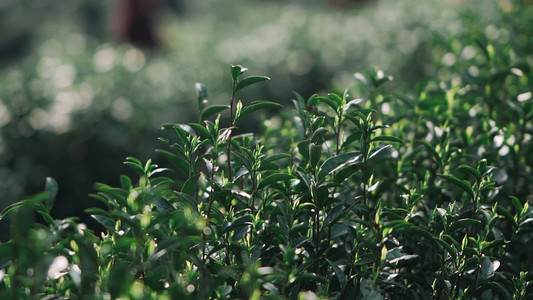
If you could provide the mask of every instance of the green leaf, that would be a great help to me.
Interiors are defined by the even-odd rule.
[[[374,158],[378,156],[385,150],[392,147],[388,144],[385,145],[381,146],[377,149],[372,151],[372,152],[369,156],[369,160]]]
[[[355,129],[354,128],[354,132],[350,134],[342,144],[341,149],[343,149],[355,141],[360,141],[362,134],[361,130]]]
[[[309,106],[315,106],[319,104],[320,103],[324,103],[331,107],[334,111],[336,111],[340,104],[335,100],[330,98],[330,97],[315,96],[310,98],[307,104]]]
[[[462,229],[474,224],[479,224],[482,222],[481,221],[474,219],[464,218],[466,219],[461,219],[454,222],[450,225],[450,230],[449,234],[454,233],[458,230]]]
[[[198,174],[186,180],[181,189],[181,192],[187,194],[191,196],[194,196],[196,192],[196,189],[199,177],[201,176]]]
[[[320,145],[323,143],[324,137],[329,131],[323,127],[319,127],[318,129],[314,131],[311,138],[311,142],[315,144]]]
[[[190,126],[194,129],[199,132],[206,137],[211,138],[212,138],[210,133],[208,129],[200,124],[196,123],[189,123],[189,127]]]
[[[131,180],[128,176],[124,175],[121,175],[120,178],[122,190],[123,189],[127,191],[130,191],[132,189],[133,185]]]
[[[211,105],[213,106],[209,106],[202,110],[200,114],[200,121],[204,121],[205,120],[211,116],[225,110],[229,108],[229,106],[227,105]]]
[[[175,192],[175,196],[176,195],[178,199],[183,200],[180,202],[186,204],[190,208],[196,213],[198,213],[198,207],[197,203],[195,199],[189,195],[181,192]]]
[[[310,140],[302,140],[304,141],[301,141],[297,144],[298,152],[303,158],[305,162],[306,161],[309,159],[309,150]]]
[[[511,199],[517,215],[520,216],[521,213],[523,209],[523,207],[520,200],[516,197],[514,196],[510,196]]]
[[[170,152],[165,150],[157,149],[156,152],[161,154],[180,169],[185,175],[188,175],[190,171],[190,166],[188,162],[178,157],[174,154]]]
[[[52,178],[47,176],[45,185],[45,189],[48,193],[48,197],[45,200],[45,205],[48,211],[50,211],[51,210],[58,193],[58,185],[56,181]]]
[[[464,164],[463,164],[458,167],[458,168],[468,173],[475,178],[476,182],[478,182],[478,183],[482,181],[481,175],[478,170],[468,165]]]
[[[343,102],[343,100],[338,94],[334,93],[329,93],[328,96],[328,98],[335,102],[337,109]]]
[[[338,264],[326,258],[325,258],[328,263],[332,268],[339,282],[341,289],[342,290],[343,290],[347,283],[347,277],[340,267],[339,268]]]
[[[267,186],[276,182],[284,181],[294,179],[294,176],[293,176],[289,174],[280,173],[277,173],[270,175],[261,180],[261,181],[256,189],[260,190]]]
[[[355,164],[361,160],[362,156],[360,152],[352,152],[343,154],[331,157],[325,160],[319,168],[318,172],[317,177],[318,182],[322,182],[326,176],[346,166]]]
[[[481,270],[480,275],[482,280],[485,280],[492,276],[499,267],[500,266],[500,262],[496,260],[492,262],[491,261],[488,257],[483,257],[482,259],[481,266]]]
[[[446,250],[450,255],[454,260],[457,256],[457,251],[449,244],[445,241],[439,238],[435,238],[434,240]]]
[[[260,109],[271,108],[281,107],[283,106],[279,104],[274,102],[268,101],[264,101],[260,100],[262,101],[255,101],[253,102],[249,105],[243,108],[239,117],[240,118],[253,112]]]
[[[239,76],[244,73],[244,72],[249,70],[241,65],[231,65],[231,71],[232,79],[233,81],[237,81]]]
[[[154,204],[159,212],[162,213],[170,213],[175,211],[176,209],[171,203],[164,199],[163,198],[159,198],[154,201]]]
[[[262,163],[267,163],[275,161],[282,159],[289,158],[292,156],[286,153],[278,153],[280,154],[276,154],[270,155],[262,159]]]
[[[133,169],[137,174],[141,176],[145,175],[145,171],[144,168],[140,162],[136,159],[132,157],[128,157],[124,163],[126,165]]]
[[[386,135],[383,135],[375,137],[370,141],[375,142],[379,141],[386,142],[392,142],[403,143],[403,140],[400,138],[393,136]]]
[[[311,167],[314,168],[316,167],[320,160],[322,152],[322,146],[314,143],[310,143],[309,146],[309,159]]]
[[[329,211],[326,216],[326,217],[322,226],[322,230],[327,227],[340,218],[345,211],[343,203],[340,203]]]
[[[474,192],[470,184],[470,183],[467,182],[456,177],[452,175],[439,174],[438,176],[442,177],[443,178],[449,182],[455,185],[467,193],[472,200],[474,197]]]
[[[349,114],[353,107],[358,108],[359,108],[358,105],[364,101],[363,99],[359,98],[358,99],[354,99],[345,104],[343,108],[343,114]]]
[[[235,89],[235,93],[236,92],[250,85],[260,82],[270,80],[270,78],[265,76],[251,76],[238,81],[238,83]]]

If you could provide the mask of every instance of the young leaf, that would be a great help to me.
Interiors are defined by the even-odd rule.
[[[265,76],[252,76],[243,79],[239,81],[235,89],[235,93],[236,92],[250,85],[260,82],[270,80],[270,78]]]
[[[245,72],[246,70],[247,72],[247,68],[246,68],[241,65],[231,65],[231,71],[232,79],[233,81],[237,81],[239,76]]]
[[[225,110],[229,108],[229,106],[227,105],[211,105],[213,106],[209,106],[202,110],[200,114],[200,121],[204,121],[205,120],[211,116],[215,114]]]

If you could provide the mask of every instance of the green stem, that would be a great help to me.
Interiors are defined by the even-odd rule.
[[[215,164],[214,159],[211,159],[212,168],[211,172],[210,181],[211,191],[209,197],[209,203],[206,218],[206,226],[209,226],[210,218],[212,207],[214,200],[214,166]],[[205,263],[207,259],[206,252],[206,236],[205,231],[202,231],[203,248],[202,253],[202,258],[204,263]]]
[[[230,130],[234,127],[235,123],[234,116],[234,102],[236,91],[237,81],[233,81],[232,84],[232,94],[230,100]],[[227,153],[228,175],[229,182],[232,183],[233,181],[233,176],[231,166],[231,150],[232,136],[232,132],[230,131],[229,138],[228,136]]]

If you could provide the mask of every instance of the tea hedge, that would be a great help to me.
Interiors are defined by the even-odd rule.
[[[353,75],[367,91],[354,97],[349,92],[314,95],[306,100],[296,92],[292,110],[281,110],[276,102],[238,100],[241,90],[270,78],[263,76],[245,76],[246,67],[231,65],[231,95],[228,105],[211,104],[204,85],[196,84],[199,115],[197,123],[163,125],[162,129],[172,134],[160,139],[162,147],[157,151],[170,161],[167,168],[131,157],[124,161],[133,175],[121,175],[119,187],[98,183],[92,196],[106,207],[85,210],[107,229],[98,237],[75,218],[53,219],[50,214],[58,188],[56,181],[48,177],[44,192],[5,208],[0,219],[12,217],[11,239],[0,245],[0,294],[3,298],[142,299],[331,299],[527,299],[532,293],[530,270],[533,258],[527,246],[532,237],[533,212],[529,205],[533,188],[530,153],[533,114],[530,69],[520,64],[509,66],[509,57],[495,45],[478,41],[478,49],[484,56],[477,78],[468,73],[454,73],[449,81],[426,80],[409,94],[390,94],[381,87],[394,79],[379,69]],[[263,121],[263,134],[235,134],[243,119],[263,108],[277,112]],[[229,110],[229,124],[222,124],[220,114]]]
[[[503,1],[452,1],[380,0],[341,9],[325,5],[326,0],[287,1],[239,0],[184,1],[185,14],[169,17],[165,12],[161,14],[162,49],[158,52],[147,52],[127,44],[109,41],[106,22],[112,3],[86,0],[72,0],[66,3],[49,0],[4,0],[0,21],[4,34],[0,47],[17,53],[17,57],[0,56],[0,209],[41,190],[43,178],[52,176],[62,185],[52,215],[62,218],[79,213],[90,228],[95,228],[81,213],[89,204],[84,200],[93,182],[102,181],[117,186],[120,173],[127,171],[120,163],[127,155],[161,162],[152,152],[157,145],[154,137],[161,122],[195,122],[194,83],[200,79],[212,91],[211,103],[225,105],[230,92],[225,86],[226,66],[238,62],[273,78],[269,84],[257,85],[243,91],[243,97],[270,99],[289,107],[293,89],[308,98],[312,93],[341,92],[348,87],[358,96],[360,86],[354,86],[352,73],[379,66],[395,77],[385,88],[395,92],[411,91],[417,82],[428,77],[447,82],[451,71],[468,70],[466,64],[477,65],[482,58],[473,39],[483,38],[499,45],[498,49],[512,48],[521,59],[531,62],[532,7],[521,0]],[[15,51],[16,40],[30,39],[26,51]],[[0,240],[5,241],[8,228],[0,225]],[[250,118],[244,118],[247,128],[258,125]]]
[[[502,14],[507,27],[459,32],[450,39],[435,37],[431,54],[438,58],[426,69],[433,75],[412,87],[392,84],[397,80],[379,68],[352,75],[353,88],[305,97],[295,93],[292,103],[281,108],[279,102],[249,100],[245,91],[251,86],[269,86],[268,76],[246,76],[247,68],[232,64],[225,89],[217,92],[229,99],[228,104],[212,100],[224,97],[208,94],[203,84],[196,84],[198,116],[194,122],[163,125],[157,155],[168,159],[164,164],[128,157],[124,163],[131,171],[120,177],[118,186],[95,183],[91,207],[85,211],[106,229],[101,234],[87,228],[77,217],[55,218],[51,212],[59,190],[57,181],[47,178],[44,191],[7,207],[0,214],[0,223],[12,222],[8,241],[0,244],[0,299],[207,299],[529,299],[533,293],[531,273],[533,257],[528,247],[533,236],[531,200],[533,194],[532,157],[533,111],[531,42],[524,33],[531,18],[529,4],[502,1],[499,6],[516,5],[511,15]],[[248,133],[250,119],[264,110],[261,133]]]

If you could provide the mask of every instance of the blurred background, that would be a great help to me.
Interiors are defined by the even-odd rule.
[[[198,116],[194,84],[200,82],[207,86],[211,103],[226,103],[231,89],[230,64],[241,64],[249,68],[249,75],[267,75],[273,80],[257,85],[239,97],[245,102],[260,99],[279,102],[289,107],[295,90],[306,98],[315,93],[358,89],[353,73],[380,68],[396,79],[386,87],[392,90],[413,89],[417,82],[429,76],[445,79],[450,76],[442,66],[455,66],[460,59],[475,61],[480,49],[471,44],[472,37],[483,37],[505,45],[518,38],[525,47],[516,49],[532,63],[530,34],[531,15],[520,11],[521,0],[467,1],[365,0],[128,0],[100,1],[94,0],[3,0],[0,4],[0,191],[0,209],[29,195],[43,190],[46,176],[51,176],[59,182],[59,195],[52,212],[56,218],[78,215],[83,221],[93,225],[82,212],[87,207],[98,206],[97,202],[88,197],[94,181],[118,186],[120,173],[130,174],[122,163],[127,156],[159,160],[155,152],[160,124],[196,121]],[[5,224],[0,224],[0,237],[6,238]],[[249,122],[250,128],[259,129],[259,120]]]

